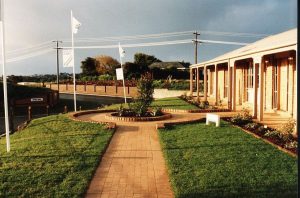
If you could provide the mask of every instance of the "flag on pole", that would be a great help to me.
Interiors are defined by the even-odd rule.
[[[74,65],[73,62],[74,64],[73,57],[73,53],[72,49],[64,49],[63,52],[63,67],[74,67]]]
[[[121,58],[125,57],[125,51],[121,46],[119,42],[119,51],[120,57],[123,57]]]
[[[72,28],[73,34],[77,34],[78,30],[81,25],[81,23],[74,17],[72,17]]]

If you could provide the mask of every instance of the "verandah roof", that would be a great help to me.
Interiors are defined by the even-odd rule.
[[[214,62],[228,61],[228,59],[236,58],[250,54],[254,54],[260,52],[266,51],[274,49],[282,48],[295,45],[297,44],[297,28],[295,28],[275,35],[272,35],[240,48],[224,54],[213,59],[203,62],[189,66],[193,68],[197,67],[212,64],[214,64]]]

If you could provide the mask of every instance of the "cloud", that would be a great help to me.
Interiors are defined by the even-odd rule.
[[[193,30],[204,30],[274,34],[296,27],[297,0],[251,0],[247,1],[233,0],[222,1],[218,0],[203,0],[199,1],[191,0],[143,0],[113,0],[109,1],[101,0],[28,0],[24,1],[16,0],[6,0],[5,14],[6,16],[7,50],[12,50],[32,46],[47,41],[63,39],[70,39],[70,9],[82,24],[79,32],[74,39],[90,37],[97,38],[102,37],[147,34]],[[127,50],[125,61],[132,61],[134,53],[142,51],[156,56],[162,60],[170,61],[175,59],[188,61],[194,63],[193,45],[185,44],[159,47],[133,48]],[[9,74],[55,73],[56,61],[55,50],[51,53],[23,61],[8,64],[7,70]],[[199,47],[199,61],[206,60],[238,47],[206,44]],[[80,72],[80,63],[85,57],[100,54],[106,54],[118,58],[118,51],[113,49],[103,50],[76,50],[76,71]],[[208,35],[201,35],[201,39],[236,40],[239,38],[212,37]],[[244,39],[243,42],[253,42],[253,39]],[[72,72],[62,68],[62,71]],[[186,38],[193,39],[192,35]]]

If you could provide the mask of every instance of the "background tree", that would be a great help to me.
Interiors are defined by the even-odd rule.
[[[136,64],[131,62],[127,62],[123,65],[124,71],[124,75],[126,79],[134,79],[132,78],[136,79],[140,78],[141,74],[141,72],[140,67]]]
[[[149,70],[148,66],[155,62],[160,62],[162,61],[156,58],[156,57],[152,55],[148,55],[143,53],[136,53],[134,56],[134,63],[138,65],[139,67],[139,69],[141,73],[145,73],[145,72],[149,71]]]
[[[113,76],[117,75],[116,74],[115,69],[119,67],[120,67],[120,63],[115,59],[110,56],[105,55],[95,56],[96,64],[96,70],[98,74],[98,75],[109,74]]]
[[[84,61],[81,62],[82,75],[87,76],[93,76],[97,75],[96,66],[96,61],[95,59],[91,57],[87,57]]]

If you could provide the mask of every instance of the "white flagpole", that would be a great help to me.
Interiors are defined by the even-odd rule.
[[[71,35],[72,41],[72,55],[73,61],[72,59],[73,65],[73,83],[74,99],[74,109],[75,113],[77,111],[76,104],[76,87],[75,89],[76,85],[75,70],[75,64],[74,49],[74,40],[73,25],[73,14],[71,9],[71,25],[72,37]]]
[[[4,15],[4,0],[1,0],[1,32],[2,50],[2,55],[1,53],[2,59],[3,78],[3,82],[4,100],[5,120],[6,141],[7,152],[10,152],[10,145],[9,128],[8,109],[8,104],[7,87],[6,70],[6,66],[5,47],[5,34]]]
[[[124,78],[125,80],[124,74],[124,70],[122,66],[122,58],[120,53],[119,52],[120,57],[120,61],[123,74],[123,88],[124,94],[125,104],[127,104],[126,93],[125,85],[125,81]],[[119,45],[120,47],[120,42]]]

